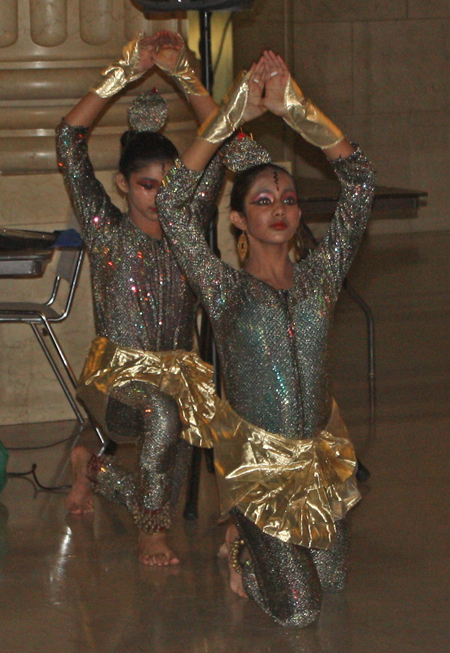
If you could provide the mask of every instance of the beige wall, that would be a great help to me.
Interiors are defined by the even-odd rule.
[[[422,231],[448,229],[450,224],[450,160],[449,151],[450,129],[450,3],[446,0],[327,0],[256,0],[253,11],[237,13],[234,20],[234,58],[236,71],[247,66],[266,47],[271,47],[287,58],[302,89],[354,139],[361,144],[377,167],[379,184],[429,191],[427,205],[420,209],[417,220],[373,221],[371,228],[374,232]],[[263,118],[259,124],[255,122],[251,129],[266,142],[278,159],[294,159],[297,173],[309,176],[322,175],[320,161],[313,149],[304,145],[299,137],[295,139],[295,155],[287,145],[286,131],[280,119]]]

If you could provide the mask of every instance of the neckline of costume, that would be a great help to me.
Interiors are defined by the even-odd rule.
[[[156,243],[160,245],[166,240],[163,232],[161,238],[157,238],[146,233],[136,225],[130,217],[128,211],[123,214],[125,216],[127,223],[131,228],[135,235],[140,238],[147,241],[149,240]]]
[[[290,288],[284,289],[283,288],[279,289],[276,288],[269,283],[263,280],[256,277],[250,273],[244,268],[241,269],[240,272],[245,274],[246,276],[259,283],[267,287],[272,291],[278,294],[291,295],[296,289],[296,278],[298,267],[296,263],[294,263],[294,283]]]

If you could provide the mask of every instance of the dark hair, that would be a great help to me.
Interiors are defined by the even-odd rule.
[[[258,165],[250,167],[236,174],[232,190],[230,196],[230,210],[238,212],[245,215],[245,199],[252,184],[261,173],[267,170],[275,170],[280,171],[288,175],[292,178],[292,175],[282,167],[272,163],[263,163]]]
[[[120,142],[122,150],[119,162],[119,170],[128,181],[131,174],[138,171],[150,163],[155,162],[174,161],[178,156],[178,151],[172,142],[166,137],[159,133],[146,131],[142,132],[128,131],[122,135]]]

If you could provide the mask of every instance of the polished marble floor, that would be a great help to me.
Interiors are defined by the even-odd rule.
[[[351,575],[346,591],[338,595],[326,595],[319,621],[303,630],[283,629],[272,623],[253,603],[238,598],[227,588],[226,569],[216,555],[225,527],[217,524],[218,512],[214,478],[202,469],[198,521],[185,521],[180,514],[171,539],[184,561],[178,569],[145,569],[135,558],[136,531],[125,510],[97,500],[95,516],[80,518],[68,516],[64,508],[65,491],[49,493],[37,490],[29,478],[10,478],[0,498],[0,650],[9,653],[356,653],[441,653],[450,650],[449,599],[449,490],[450,430],[449,369],[450,279],[449,275],[450,233],[374,237],[366,242],[352,272],[352,280],[375,312],[377,333],[377,432],[369,432],[365,330],[363,315],[344,295],[337,316],[336,345],[336,393],[359,453],[373,474],[362,487],[363,500],[352,515]],[[35,462],[40,483],[53,486],[67,483],[70,441],[45,449],[10,452],[9,472],[28,471]],[[73,433],[74,422],[0,427],[0,438],[7,447],[33,446],[53,443]],[[95,438],[88,433],[82,437],[96,447]]]

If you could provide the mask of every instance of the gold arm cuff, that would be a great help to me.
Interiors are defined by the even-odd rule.
[[[122,59],[112,64],[102,72],[102,77],[90,90],[96,93],[103,98],[109,98],[121,91],[127,84],[140,78],[145,72],[135,73],[139,61],[140,53],[139,45],[141,34],[139,38],[129,42],[124,48],[122,54]]]
[[[283,541],[313,548],[328,549],[332,544],[336,530],[335,522],[343,518],[347,511],[361,499],[355,482],[356,456],[335,401],[330,419],[325,428],[314,438],[302,440],[288,439],[280,435],[269,433],[243,420],[225,401],[221,406],[211,424],[211,428],[214,439],[214,457],[221,507],[223,517],[235,506],[264,532]]]
[[[290,125],[293,129],[300,133],[305,140],[322,149],[325,149],[336,145],[345,138],[343,132],[308,99],[303,96],[302,92],[294,80],[290,77],[286,86],[284,97],[284,102],[287,114],[283,117],[286,123]]]
[[[224,101],[219,109],[214,113],[203,123],[198,132],[199,137],[211,143],[215,144],[220,143],[233,134],[242,122],[245,109],[248,101],[249,87],[248,81],[249,75],[244,70],[238,78],[228,96]]]
[[[209,94],[197,77],[188,59],[185,46],[178,55],[174,70],[170,70],[160,63],[156,63],[158,67],[176,80],[179,85],[186,96],[190,95],[203,96],[208,96]]]
[[[202,360],[196,353],[180,350],[161,352],[148,352],[117,346],[106,338],[100,336],[94,339],[77,386],[77,396],[101,428],[113,439],[117,439],[113,432],[109,433],[106,422],[106,411],[110,391],[115,387],[120,387],[132,381],[145,382],[155,386],[173,397],[178,403],[183,430],[182,437],[192,444],[209,447],[213,445],[209,427],[209,423],[215,414],[219,401],[213,382],[213,368]]]

